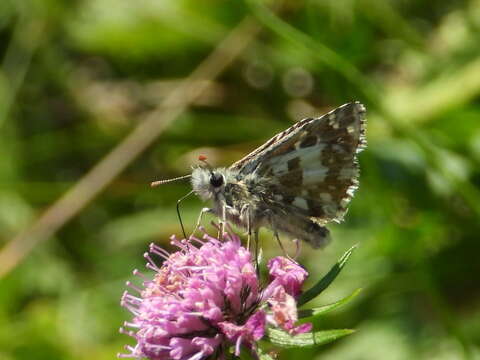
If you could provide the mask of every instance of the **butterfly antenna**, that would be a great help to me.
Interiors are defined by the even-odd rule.
[[[177,214],[181,227],[183,234],[185,239],[187,239],[186,233],[184,227],[181,216],[180,211],[180,205],[181,201],[182,201],[189,196],[194,193],[194,190],[191,191],[179,199],[176,206]]]
[[[186,179],[191,177],[191,174],[187,175],[174,178],[162,180],[151,182],[150,185],[151,187],[155,187],[161,185],[179,180]]]

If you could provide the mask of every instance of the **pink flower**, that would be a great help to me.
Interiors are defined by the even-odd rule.
[[[295,262],[289,259],[284,257],[279,256],[269,260],[267,265],[271,279],[276,280],[283,286],[287,294],[297,297],[301,292],[301,288],[308,275],[308,272]]]
[[[310,331],[313,326],[309,323],[303,324],[299,326],[294,326],[298,320],[297,306],[295,298],[301,293],[301,288],[308,275],[307,271],[294,261],[285,257],[278,256],[270,260],[267,265],[272,282],[267,287],[263,293],[264,300],[267,302],[271,310],[267,317],[268,323],[281,328],[292,335],[303,333]]]
[[[119,357],[146,358],[154,360],[172,359],[177,360],[199,360],[209,358],[224,358],[226,349],[230,346],[235,346],[235,354],[239,356],[242,345],[255,353],[256,342],[264,336],[267,323],[267,313],[262,309],[271,306],[272,313],[268,315],[269,323],[282,328],[293,334],[302,331],[294,326],[297,319],[296,304],[290,293],[298,293],[307,273],[292,261],[280,257],[269,263],[270,275],[274,279],[263,291],[260,286],[251,253],[240,244],[240,239],[235,235],[226,233],[224,242],[204,234],[203,240],[193,238],[181,241],[172,238],[172,242],[180,250],[171,254],[152,243],[149,253],[144,254],[148,261],[147,268],[155,271],[154,279],[150,280],[138,271],[133,272],[144,280],[142,289],[130,283],[126,283],[140,295],[135,296],[125,291],[120,303],[134,314],[133,321],[125,323],[125,327],[132,330],[121,329],[122,332],[132,336],[138,343],[134,346],[127,346],[128,354],[119,354]],[[159,256],[165,259],[161,267],[156,266],[151,255]]]
[[[271,308],[271,313],[267,318],[268,322],[275,326],[282,328],[292,335],[308,332],[312,329],[312,325],[308,323],[297,326],[294,325],[298,320],[297,308],[295,300],[282,286],[276,286],[268,302]]]
[[[251,316],[243,326],[236,325],[230,322],[222,322],[218,324],[220,328],[227,338],[235,344],[235,355],[238,356],[240,355],[240,346],[242,342],[246,342],[247,344],[251,344],[255,341],[259,340],[263,337],[265,330],[266,320],[266,316],[264,311],[260,310]]]

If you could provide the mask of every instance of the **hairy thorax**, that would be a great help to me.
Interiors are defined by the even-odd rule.
[[[249,227],[255,229],[263,225],[264,219],[265,199],[262,190],[262,181],[253,175],[245,177],[240,180],[233,174],[229,174],[232,176],[227,176],[227,181],[222,191],[214,202],[215,206],[214,210],[220,218],[222,215],[222,203],[225,204],[225,213],[226,219],[247,229]]]

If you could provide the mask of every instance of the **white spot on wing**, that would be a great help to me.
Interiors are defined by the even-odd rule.
[[[308,206],[307,202],[304,198],[296,197],[292,203],[292,205],[293,205],[299,208],[303,209],[308,210]]]
[[[349,203],[351,199],[352,198],[343,198],[340,203],[340,205],[342,208],[346,208]]]
[[[336,114],[332,112],[328,114],[328,124],[334,128],[334,129],[338,129],[339,125],[338,121],[336,119]]]
[[[272,169],[275,175],[286,174],[284,173],[288,172],[288,165],[286,161],[282,162],[278,162],[272,165]]]
[[[356,187],[352,187],[352,186],[348,188],[346,194],[352,197],[353,197],[354,193],[356,189]]]
[[[328,172],[328,168],[325,167],[320,164],[319,164],[316,169],[304,169],[303,174],[303,185],[309,185],[316,184],[325,180],[326,177]]]
[[[332,146],[332,150],[335,152],[341,153],[345,153],[345,150],[342,148],[343,147],[337,144],[333,144]]]
[[[273,157],[269,161],[275,175],[278,176],[284,174],[288,172],[288,161],[297,158],[300,160],[300,164],[299,164],[302,169],[315,169],[321,166],[321,160],[320,155],[326,144],[315,144],[317,145],[305,148],[298,148],[297,150],[284,154]],[[298,145],[299,143],[295,144]]]

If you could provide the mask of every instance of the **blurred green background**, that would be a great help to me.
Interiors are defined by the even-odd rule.
[[[361,184],[344,223],[330,226],[335,241],[323,251],[310,251],[305,245],[301,260],[311,273],[310,282],[322,276],[343,252],[357,242],[359,247],[337,281],[315,303],[326,304],[363,287],[362,293],[346,307],[322,319],[315,328],[355,328],[358,332],[327,346],[302,352],[283,351],[279,358],[350,359],[468,359],[479,358],[480,330],[480,221],[480,0],[316,0],[276,2],[273,12],[257,1],[139,0],[1,0],[0,7],[0,273],[0,359],[111,359],[132,339],[117,332],[120,324],[131,315],[118,304],[131,270],[144,267],[142,255],[151,240],[168,246],[169,235],[180,231],[175,212],[175,201],[191,189],[186,181],[149,189],[149,181],[187,174],[199,154],[206,154],[212,164],[226,166],[301,118],[325,112],[348,101],[361,100],[368,108],[368,149],[361,154]],[[233,60],[218,77],[209,76],[200,96],[176,116],[170,114],[183,104],[164,102],[189,74],[214,52],[221,61],[232,53]],[[35,221],[114,148],[120,156],[109,158],[100,178],[93,177],[40,224]],[[147,121],[166,124],[152,136],[153,144],[137,143],[119,152],[117,147],[136,127]],[[190,229],[203,204],[193,196],[183,203],[182,214]],[[269,231],[262,232],[267,257],[280,252]],[[218,55],[218,46],[233,30],[237,36],[227,41],[227,53]],[[84,209],[77,201],[93,198]],[[191,80],[181,94],[199,83]],[[135,150],[139,156],[126,160]]]

